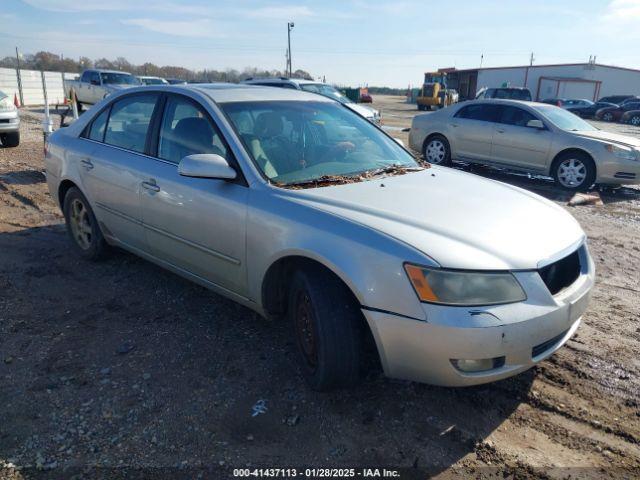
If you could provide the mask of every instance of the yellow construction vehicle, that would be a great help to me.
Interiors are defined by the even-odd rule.
[[[417,98],[417,104],[418,110],[430,110],[434,107],[438,107],[442,108],[457,102],[458,98],[457,92],[447,88],[447,73],[443,71],[426,72],[423,85]]]

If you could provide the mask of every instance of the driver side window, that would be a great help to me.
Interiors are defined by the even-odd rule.
[[[197,105],[192,101],[180,96],[172,96],[167,99],[161,126],[158,148],[158,157],[171,162],[177,164],[186,156],[194,154],[216,154],[226,158],[228,151],[220,136],[219,132],[201,107]]]

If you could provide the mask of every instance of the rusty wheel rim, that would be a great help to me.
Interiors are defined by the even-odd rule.
[[[91,242],[93,234],[93,229],[91,223],[89,212],[82,201],[76,198],[72,200],[70,211],[70,224],[73,237],[80,248],[87,251],[91,246]]]
[[[306,363],[311,370],[316,370],[318,361],[317,342],[314,326],[315,318],[310,298],[307,292],[302,291],[297,294],[296,305],[296,315],[295,322],[296,338]]]

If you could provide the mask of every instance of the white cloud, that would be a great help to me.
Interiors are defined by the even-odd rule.
[[[222,38],[224,35],[216,31],[212,22],[208,19],[180,20],[160,20],[148,18],[136,18],[132,19],[121,20],[122,24],[136,26],[152,31],[165,34],[177,36],[207,38]]]
[[[605,20],[612,22],[624,22],[628,23],[632,22],[637,23],[640,19],[640,0],[612,0],[608,6],[605,15]]]
[[[28,4],[33,7],[40,9],[52,11],[67,12],[90,11],[117,11],[131,8],[132,2],[124,0],[42,0],[23,0],[23,2]],[[150,8],[154,8],[151,4]]]
[[[316,15],[308,6],[302,6],[281,5],[277,6],[271,6],[247,10],[245,12],[246,15],[250,17],[260,18],[275,19],[288,20],[305,17],[312,17]]]

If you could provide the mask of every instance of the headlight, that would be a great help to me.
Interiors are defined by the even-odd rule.
[[[605,144],[604,147],[608,152],[619,158],[629,160],[634,160],[637,158],[633,150],[629,148],[625,147],[618,146],[611,144]]]
[[[16,110],[16,106],[12,103],[9,97],[5,97],[0,100],[0,111],[12,111]]]
[[[507,272],[469,272],[422,267],[409,264],[405,264],[405,270],[421,302],[458,306],[476,306],[512,303],[526,300],[526,295],[522,288],[513,275]]]

